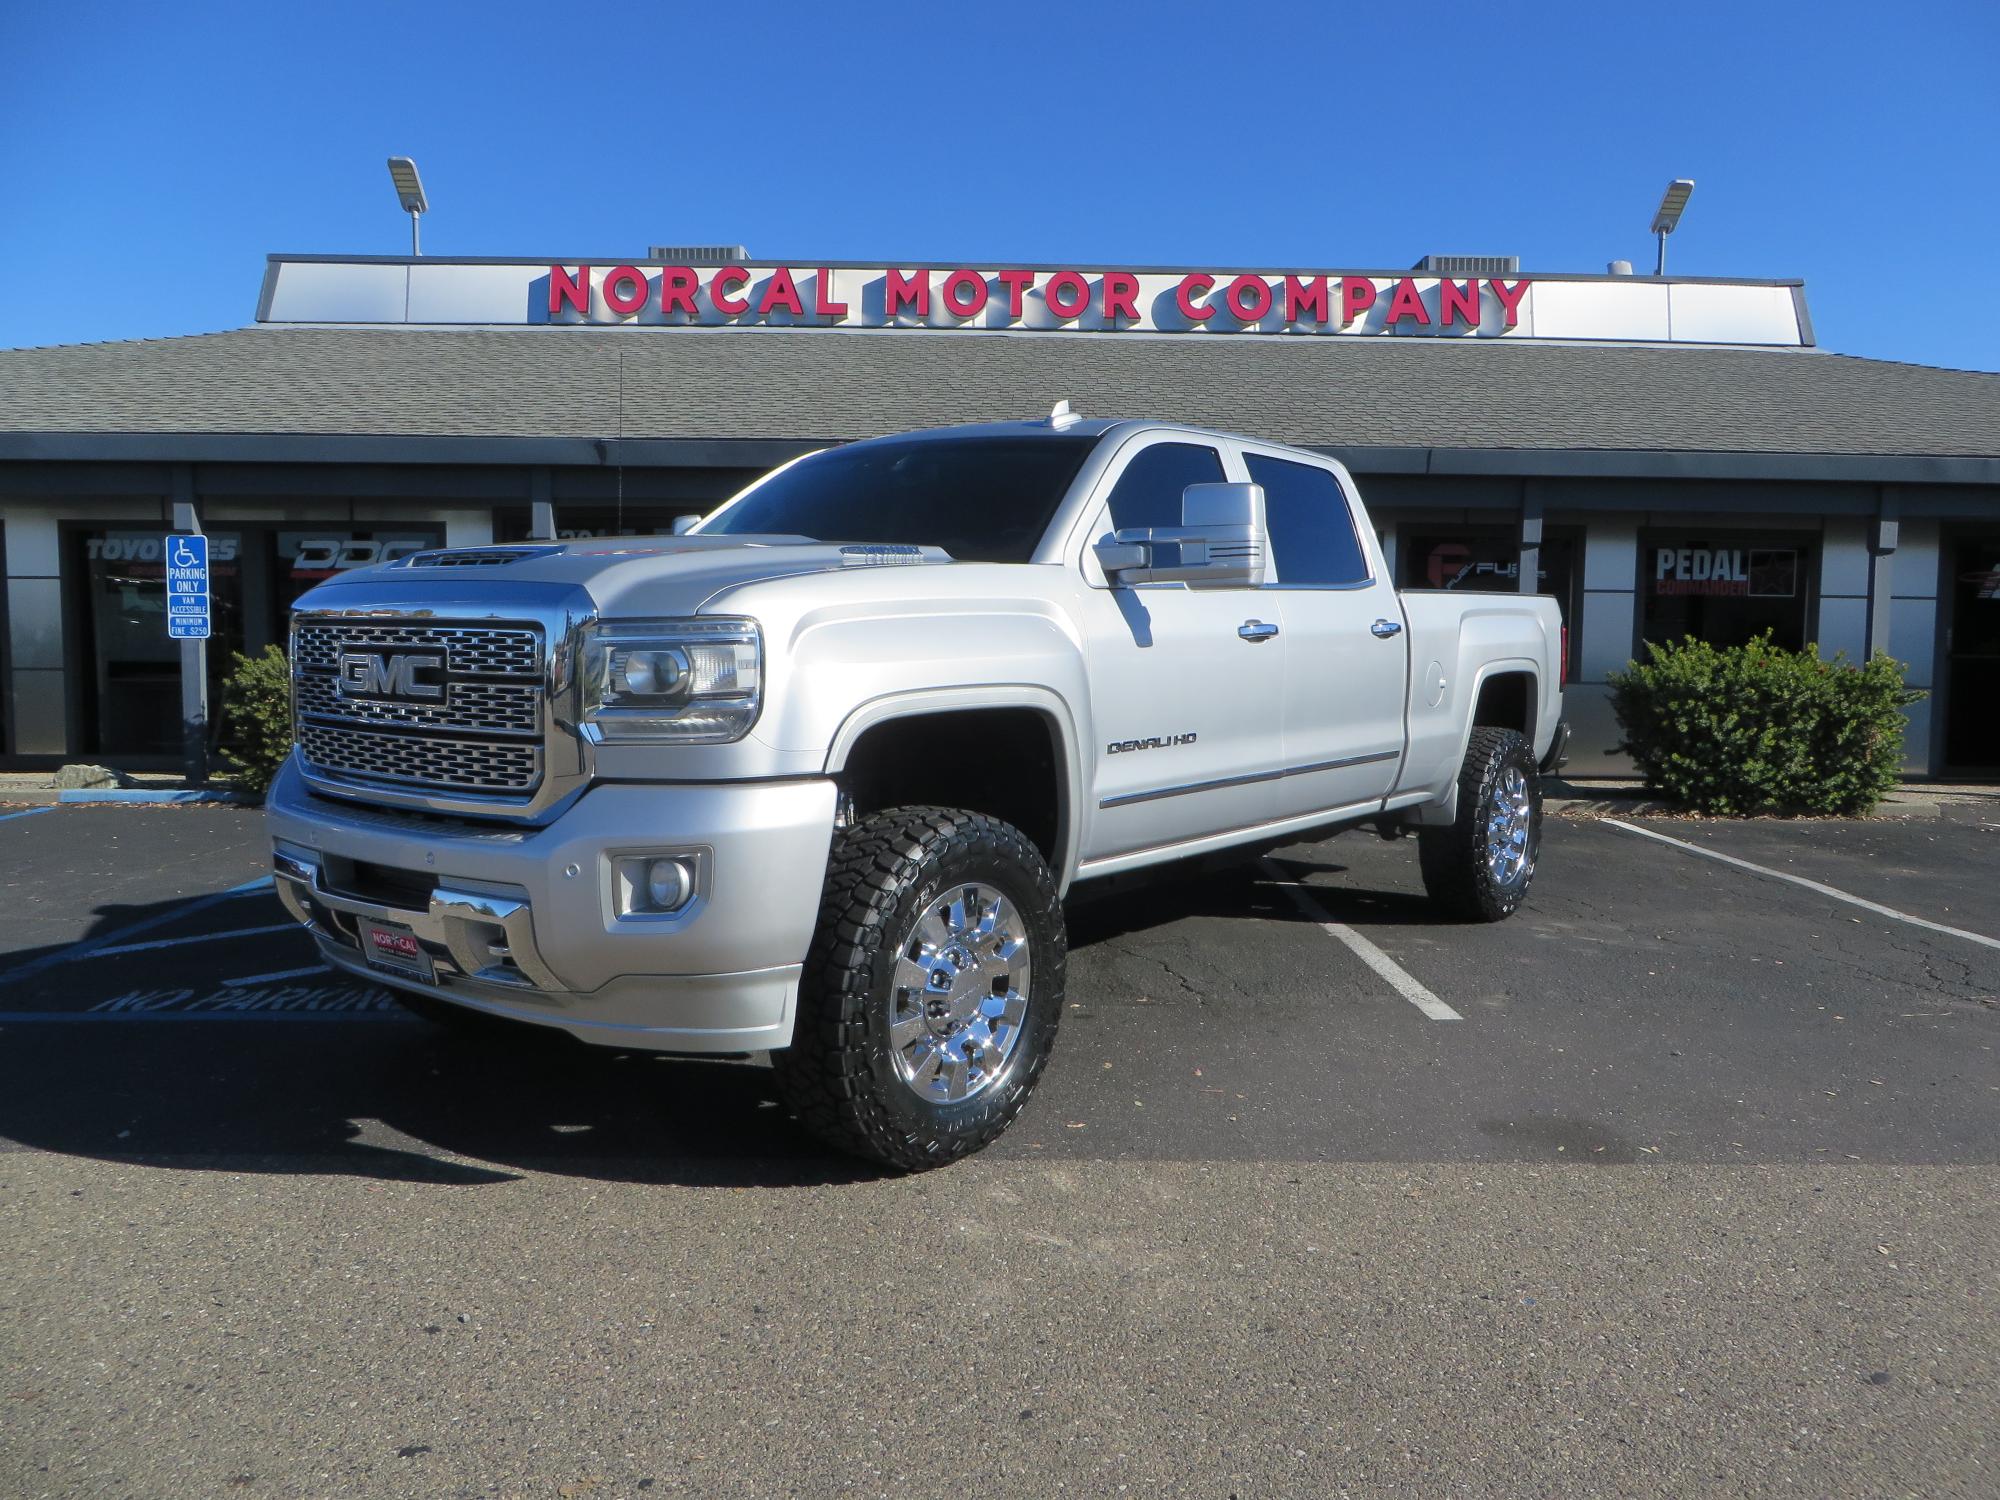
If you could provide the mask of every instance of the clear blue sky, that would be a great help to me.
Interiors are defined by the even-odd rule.
[[[934,6],[509,4],[41,4],[0,0],[1,347],[177,334],[248,324],[266,252],[403,253],[409,240],[383,165],[389,153],[415,155],[433,202],[423,238],[433,254],[641,256],[650,243],[742,242],[760,257],[1399,267],[1428,252],[1520,254],[1526,271],[1599,270],[1614,256],[1651,269],[1650,212],[1669,177],[1698,180],[1669,268],[1693,275],[1805,278],[1821,344],[1842,353],[2000,370],[2000,3],[1603,4]]]

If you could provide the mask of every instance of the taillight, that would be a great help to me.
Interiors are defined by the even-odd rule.
[[[1558,687],[1566,686],[1567,681],[1569,658],[1569,634],[1566,623],[1561,626],[1560,637],[1560,661]]]

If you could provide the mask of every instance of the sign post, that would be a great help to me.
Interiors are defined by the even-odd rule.
[[[171,533],[165,538],[168,637],[181,642],[183,747],[187,778],[192,783],[199,784],[207,780],[207,646],[212,624],[208,538],[200,533]],[[176,515],[177,524],[190,525],[193,517]]]

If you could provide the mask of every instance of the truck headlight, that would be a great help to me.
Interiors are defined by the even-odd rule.
[[[701,617],[610,622],[594,627],[584,639],[582,655],[583,720],[586,734],[602,742],[726,743],[739,739],[751,729],[761,708],[762,650],[760,627],[749,619]]]

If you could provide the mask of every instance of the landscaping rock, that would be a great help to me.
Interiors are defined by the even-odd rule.
[[[107,767],[88,764],[63,765],[55,774],[52,785],[59,790],[94,789],[124,786],[127,782],[121,774]]]

